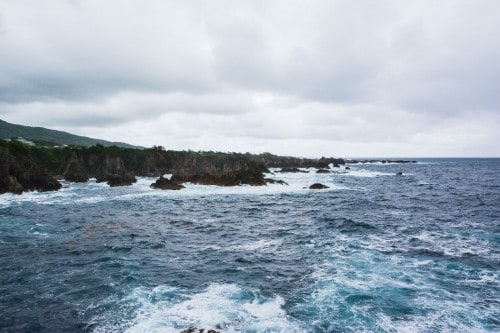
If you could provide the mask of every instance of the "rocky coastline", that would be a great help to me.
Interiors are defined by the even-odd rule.
[[[282,168],[277,173],[306,172],[303,168],[316,168],[318,173],[329,173],[330,167],[337,167],[341,165],[361,163],[411,163],[415,161],[391,160],[347,160],[336,158],[311,159],[279,156],[266,153],[260,155],[229,153],[180,151],[167,151],[161,147],[155,147],[148,149],[138,149],[96,146],[90,147],[68,147],[64,148],[30,147],[14,141],[9,142],[0,140],[0,193],[22,193],[26,191],[52,191],[60,189],[61,185],[56,179],[63,179],[70,182],[87,182],[91,178],[95,178],[97,182],[106,182],[110,187],[131,185],[137,181],[136,177],[158,177],[157,181],[151,185],[152,188],[166,190],[179,190],[184,188],[183,183],[192,183],[206,185],[229,186],[249,185],[254,186],[264,186],[268,184],[278,184],[287,185],[285,181],[265,177],[264,173],[269,173],[269,168]],[[170,179],[165,178],[164,174],[172,174]]]

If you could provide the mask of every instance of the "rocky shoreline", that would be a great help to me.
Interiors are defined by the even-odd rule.
[[[303,168],[316,168],[318,173],[330,173],[330,167],[337,167],[341,165],[361,163],[412,163],[416,161],[390,160],[347,160],[336,158],[328,158],[312,159],[278,156],[267,153],[256,155],[231,153],[168,151],[159,146],[144,150],[113,147],[94,146],[89,148],[77,147],[66,148],[28,147],[18,142],[0,141],[0,193],[14,193],[19,194],[26,191],[52,191],[60,189],[61,185],[56,179],[62,179],[72,182],[87,182],[91,178],[95,178],[97,182],[106,182],[110,187],[131,185],[137,181],[136,176],[159,177],[155,183],[151,184],[152,188],[166,190],[179,190],[184,188],[183,183],[192,183],[205,185],[234,186],[244,185],[259,186],[270,184],[278,184],[287,185],[285,181],[267,178],[263,173],[269,173],[269,168],[281,168],[277,173],[304,172]],[[164,174],[173,174],[170,179],[164,178]]]
[[[26,191],[52,191],[59,190],[62,186],[57,180],[47,174],[46,171],[40,168],[33,162],[26,158],[15,156],[6,147],[0,147],[0,194],[7,193],[11,193],[20,194]]]

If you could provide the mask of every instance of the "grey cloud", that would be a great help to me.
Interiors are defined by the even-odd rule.
[[[34,125],[86,126],[103,129],[118,126],[122,131],[131,124],[143,126],[156,135],[166,137],[164,126],[177,126],[176,136],[203,137],[207,144],[222,145],[239,136],[241,144],[261,140],[274,147],[276,142],[296,140],[330,142],[384,143],[385,148],[392,141],[401,141],[401,147],[418,147],[418,142],[431,142],[431,137],[450,144],[449,152],[460,146],[438,134],[456,135],[464,146],[465,139],[486,138],[478,134],[480,125],[498,124],[500,73],[500,31],[497,27],[500,14],[500,3],[485,0],[406,1],[213,1],[205,2],[123,1],[0,1],[0,115],[7,120]],[[484,115],[469,130],[464,125],[480,113]],[[494,131],[488,130],[490,137],[498,138]]]
[[[209,69],[210,63],[202,33],[202,25],[190,24],[197,19],[159,4],[154,9],[132,3],[120,3],[120,10],[116,10],[113,3],[102,4],[91,1],[80,3],[76,6],[68,6],[67,1],[43,2],[5,2],[0,8],[4,15],[0,41],[0,54],[2,58],[0,65],[0,97],[2,101],[22,102],[42,100],[85,100],[103,97],[123,91],[176,91],[203,92],[211,89],[214,85]],[[176,18],[177,13],[187,20]],[[175,21],[176,26],[170,26],[170,21]]]
[[[295,10],[300,10],[293,4],[285,8],[272,8],[274,16],[267,17],[256,9],[243,19],[221,19],[211,32],[217,42],[214,50],[216,71],[221,80],[244,89],[275,91],[284,94],[296,95],[313,100],[340,103],[382,103],[388,107],[413,109],[417,112],[429,110],[433,112],[468,111],[474,108],[492,109],[500,106],[500,99],[496,89],[500,83],[500,70],[495,60],[500,56],[500,46],[495,41],[500,39],[500,30],[494,28],[500,10],[499,5],[488,2],[479,2],[472,8],[463,2],[445,1],[439,7],[429,10],[429,2],[405,6],[387,2],[368,3],[313,2],[309,9],[316,14],[313,18]],[[297,18],[297,22],[288,22],[287,15]],[[305,29],[296,31],[290,23]],[[255,24],[259,15],[264,17]],[[276,29],[283,34],[275,34]]]

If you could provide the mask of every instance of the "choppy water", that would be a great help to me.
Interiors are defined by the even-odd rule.
[[[103,184],[72,184],[58,192],[0,196],[0,332],[178,332],[189,327],[218,328],[222,332],[500,332],[500,159],[445,159],[420,161],[416,164],[356,165],[346,174],[276,174],[275,178],[285,179],[291,186],[241,187],[226,188],[190,185],[182,191],[154,191],[147,186],[155,180],[143,178],[132,187],[110,188]],[[329,190],[315,191],[302,188],[318,181],[331,186]],[[401,177],[394,176],[397,170],[405,174]]]

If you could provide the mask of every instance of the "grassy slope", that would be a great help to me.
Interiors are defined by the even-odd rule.
[[[104,140],[90,138],[76,135],[61,131],[48,129],[40,127],[33,127],[13,124],[0,120],[0,139],[9,139],[13,137],[21,137],[28,140],[48,142],[56,144],[60,144],[80,146],[84,146],[89,147],[98,144],[105,146],[116,146],[126,148],[144,148],[119,142],[111,142]]]

